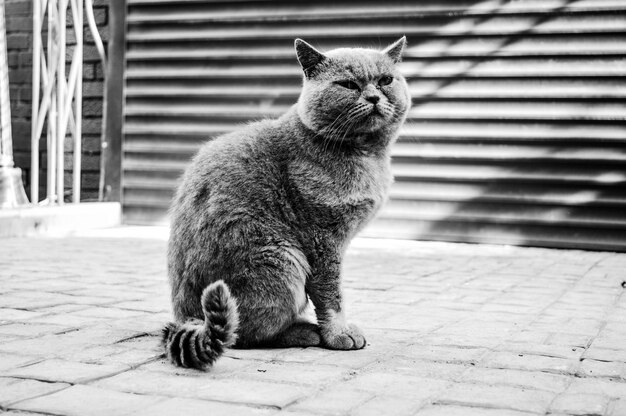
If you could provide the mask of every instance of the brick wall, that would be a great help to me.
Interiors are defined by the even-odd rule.
[[[5,5],[12,125],[15,164],[22,169],[27,193],[30,198],[30,154],[32,79],[32,0],[5,0]],[[85,17],[84,22],[83,95],[82,145],[81,200],[96,200],[98,196],[99,166],[100,160],[100,138],[102,121],[103,69]],[[94,15],[106,49],[108,37],[108,0],[94,0]],[[40,143],[40,200],[46,197],[46,143],[45,130]],[[71,200],[72,148],[71,140],[66,140],[65,191],[65,201]],[[72,45],[75,45],[74,31],[68,26],[67,36],[68,44],[68,57],[72,52]],[[72,16],[68,13],[68,23]]]

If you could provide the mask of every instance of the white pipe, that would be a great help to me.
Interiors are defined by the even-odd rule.
[[[65,119],[64,106],[67,94],[66,88],[65,69],[66,41],[66,26],[67,0],[59,0],[57,27],[56,27],[58,36],[57,41],[58,48],[57,73],[57,141],[56,145],[57,169],[57,203],[60,205],[64,204],[64,146],[66,130],[63,127],[63,120]]]
[[[82,72],[83,50],[83,0],[74,0],[76,5],[73,11],[75,17],[76,44],[76,48],[74,59],[77,63],[77,72],[75,90],[73,92],[75,96],[75,122],[73,161],[73,203],[80,203],[81,182],[82,146],[81,142],[82,138]]]
[[[41,52],[41,32],[42,28],[41,9],[41,4],[40,0],[33,0],[33,66],[32,89],[31,142],[31,184],[31,203],[37,204],[39,200],[39,144],[40,132],[38,126],[39,96],[40,90]]]
[[[36,121],[36,129],[37,137],[40,137],[46,117],[46,113],[51,104],[52,99],[51,99],[53,90],[55,86],[54,79],[54,68],[56,64],[56,49],[49,44],[49,59],[51,60],[49,69],[47,74],[45,68],[45,63],[43,59],[41,61],[41,70],[40,75],[43,86],[44,92],[42,100],[39,109],[38,119]],[[52,48],[52,55],[50,55],[50,51]],[[50,120],[48,120],[49,124]]]
[[[78,55],[79,49],[76,45],[72,59],[68,78],[66,86],[66,95],[63,107],[63,118],[60,125],[61,130],[67,132],[68,126],[68,121],[72,114],[72,104],[78,76],[78,71],[79,67],[78,62]],[[82,69],[81,71],[81,79],[82,77]],[[82,53],[81,56],[82,59]]]
[[[48,114],[47,151],[48,166],[47,173],[47,195],[48,203],[55,203],[57,199],[56,183],[56,147],[57,131],[56,127],[57,117],[57,100],[56,89],[51,87],[50,95],[50,106]],[[58,52],[53,39],[53,28],[56,21],[55,8],[52,0],[48,0],[48,25],[47,40],[48,62],[49,76],[44,77],[44,83],[55,84],[54,72],[54,68],[58,64],[55,55],[58,59]]]
[[[93,0],[85,0],[85,12],[91,33],[98,52],[100,57],[103,69],[107,69],[106,55],[102,40],[99,34],[95,20],[93,9]]]
[[[99,201],[104,201],[104,183],[106,164],[105,155],[107,144],[106,122],[107,114],[106,95],[107,97],[107,63],[106,54],[95,20],[93,12],[93,0],[85,0],[85,12],[91,33],[100,56],[102,66],[104,73],[104,80],[102,114],[102,121],[103,119],[101,134],[101,145],[100,172],[98,197]]]

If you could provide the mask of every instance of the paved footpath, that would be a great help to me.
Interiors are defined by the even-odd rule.
[[[408,415],[433,416],[626,415],[626,296],[621,283],[626,279],[626,254],[477,245],[369,240],[355,240],[345,262],[345,284],[349,317],[366,332],[368,343],[364,350],[344,352],[316,348],[296,349],[231,350],[208,372],[175,368],[162,359],[157,333],[170,316],[165,267],[165,240],[159,231],[151,237],[133,228],[108,233],[58,239],[0,239],[0,415],[7,415],[241,415]]]

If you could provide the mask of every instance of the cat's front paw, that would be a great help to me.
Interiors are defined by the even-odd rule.
[[[356,325],[350,324],[340,328],[331,328],[322,331],[323,344],[330,349],[345,350],[355,350],[364,348],[366,344],[366,340],[361,330]]]

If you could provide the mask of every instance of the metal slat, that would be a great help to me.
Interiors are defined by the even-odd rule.
[[[610,33],[622,31],[626,22],[626,16],[614,10],[603,12],[569,12],[561,15],[557,10],[553,13],[524,14],[509,16],[488,15],[472,17],[450,15],[434,16],[403,14],[389,18],[372,14],[365,17],[344,18],[338,21],[329,21],[324,19],[297,21],[288,19],[266,22],[237,22],[219,21],[205,22],[189,21],[147,24],[129,24],[128,39],[132,41],[218,40],[227,39],[292,39],[299,36],[320,38],[335,37],[370,37],[373,32],[383,37],[403,33],[410,35],[450,36],[520,34]]]
[[[482,181],[486,183],[530,182],[538,184],[543,183],[555,183],[614,186],[626,186],[626,170],[621,166],[615,166],[604,168],[600,166],[595,166],[584,169],[580,166],[569,168],[558,165],[548,167],[535,165],[525,166],[503,162],[499,164],[487,164],[478,162],[468,163],[436,163],[431,161],[418,164],[410,163],[395,163],[392,169],[397,181],[407,181],[427,179],[445,181]]]
[[[392,150],[392,155],[396,161],[410,161],[417,163],[430,160],[443,161],[467,161],[498,162],[504,161],[534,163],[572,163],[617,164],[626,163],[626,146],[621,147],[613,146],[596,147],[590,146],[581,147],[552,145],[492,145],[461,144],[455,143],[451,144],[443,143],[436,144],[430,143],[396,143]]]
[[[591,206],[600,206],[626,209],[626,194],[623,189],[617,189],[597,187],[567,187],[561,183],[556,186],[537,185],[523,183],[519,184],[491,184],[487,186],[482,182],[442,182],[414,181],[412,182],[397,182],[393,184],[390,193],[391,200],[421,201],[469,202],[473,201],[497,203],[584,207]],[[145,201],[159,200],[156,205],[163,207],[167,207],[171,200],[177,183],[177,179],[131,177],[125,180],[125,188],[129,191],[126,196],[125,202],[135,205],[151,205]]]
[[[360,234],[364,236],[383,238],[395,238],[475,243],[502,244],[565,248],[582,248],[598,250],[619,251],[626,251],[626,233],[622,230],[598,229],[594,227],[587,228],[521,224],[497,224],[486,222],[461,220],[433,221],[409,221],[380,218],[374,221]]]
[[[427,37],[415,40],[405,49],[404,58],[475,57],[483,57],[487,55],[495,57],[574,55],[592,55],[621,54],[626,48],[626,37],[613,34],[603,35],[577,34],[540,36],[510,37],[492,36],[488,37],[470,36],[458,38]],[[254,48],[203,42],[179,42],[175,43],[146,43],[134,45],[127,53],[127,60],[132,61],[143,61],[214,60],[218,61],[226,59],[245,62],[256,59],[283,60],[293,60],[293,48],[284,42],[274,45],[260,45]],[[322,51],[326,49],[325,44],[321,42],[317,45]]]
[[[475,201],[501,203],[514,203],[539,205],[588,206],[608,206],[622,209],[626,208],[626,193],[620,189],[596,187],[566,186],[562,183],[557,186],[549,186],[545,183],[539,184],[503,184],[497,183],[486,186],[482,181],[472,182],[442,182],[415,181],[411,182],[395,182],[390,193],[392,200],[464,202]]]
[[[409,221],[458,221],[481,222],[516,225],[520,224],[535,225],[557,225],[563,227],[598,227],[602,228],[626,230],[626,221],[620,209],[602,207],[550,206],[528,205],[519,203],[511,204],[476,201],[451,202],[447,201],[403,201],[395,200],[387,204],[380,213],[378,217]]]
[[[450,100],[440,101],[416,98],[408,115],[409,120],[485,119],[494,120],[502,119],[519,120],[561,120],[565,118],[578,121],[595,120],[620,121],[626,120],[626,103],[581,103],[559,102],[518,102],[504,101],[490,102]],[[152,100],[154,101],[128,99],[126,114],[130,116],[178,116],[206,118],[211,116],[250,119],[265,117],[276,117],[284,113],[291,105],[276,99],[271,100],[271,105],[264,105],[260,102],[248,100],[248,104],[224,102],[220,104],[208,104],[201,101],[195,102],[188,100]]]
[[[498,78],[484,79],[414,79],[409,79],[409,87],[414,100],[430,99],[515,100],[523,101],[530,100],[583,101],[598,102],[616,100],[620,102],[626,101],[626,82],[616,79],[544,79],[536,78],[522,79]],[[224,81],[216,83],[211,80],[205,81],[195,80],[172,82],[162,85],[144,80],[129,80],[126,90],[126,95],[129,99],[140,98],[177,98],[181,100],[192,98],[204,98],[210,100],[256,100],[281,98],[295,103],[300,92],[300,79],[292,85],[274,85],[244,84],[242,79],[230,82]]]
[[[173,12],[165,13],[163,8],[158,6],[158,2],[152,2],[151,7],[136,8],[128,20],[133,23],[212,21],[216,22],[257,21],[279,21],[287,19],[297,21],[325,18],[329,19],[344,20],[356,17],[367,18],[384,16],[388,18],[407,16],[438,15],[454,13],[455,16],[461,16],[524,13],[550,13],[559,12],[623,10],[626,8],[623,3],[616,0],[575,1],[566,3],[558,0],[547,1],[503,2],[485,1],[462,4],[448,1],[443,8],[441,2],[432,4],[421,2],[408,5],[404,2],[387,1],[383,7],[379,2],[361,1],[358,8],[335,2],[296,3],[292,2],[250,3],[244,7],[240,4],[234,6],[230,3],[208,2],[197,4],[190,2],[168,2],[177,5]],[[131,0],[130,4],[142,4]]]
[[[411,78],[454,77],[470,78],[474,77],[523,78],[548,77],[623,77],[626,73],[626,59],[623,55],[615,57],[601,57],[577,58],[559,57],[551,59],[525,58],[507,59],[501,58],[459,59],[445,58],[433,60],[406,60],[399,65],[404,76]],[[127,79],[204,79],[211,78],[232,79],[249,78],[262,79],[266,78],[298,80],[301,76],[301,71],[294,63],[288,64],[271,63],[255,64],[232,63],[219,65],[191,62],[168,63],[162,62],[151,64],[128,63]]]

